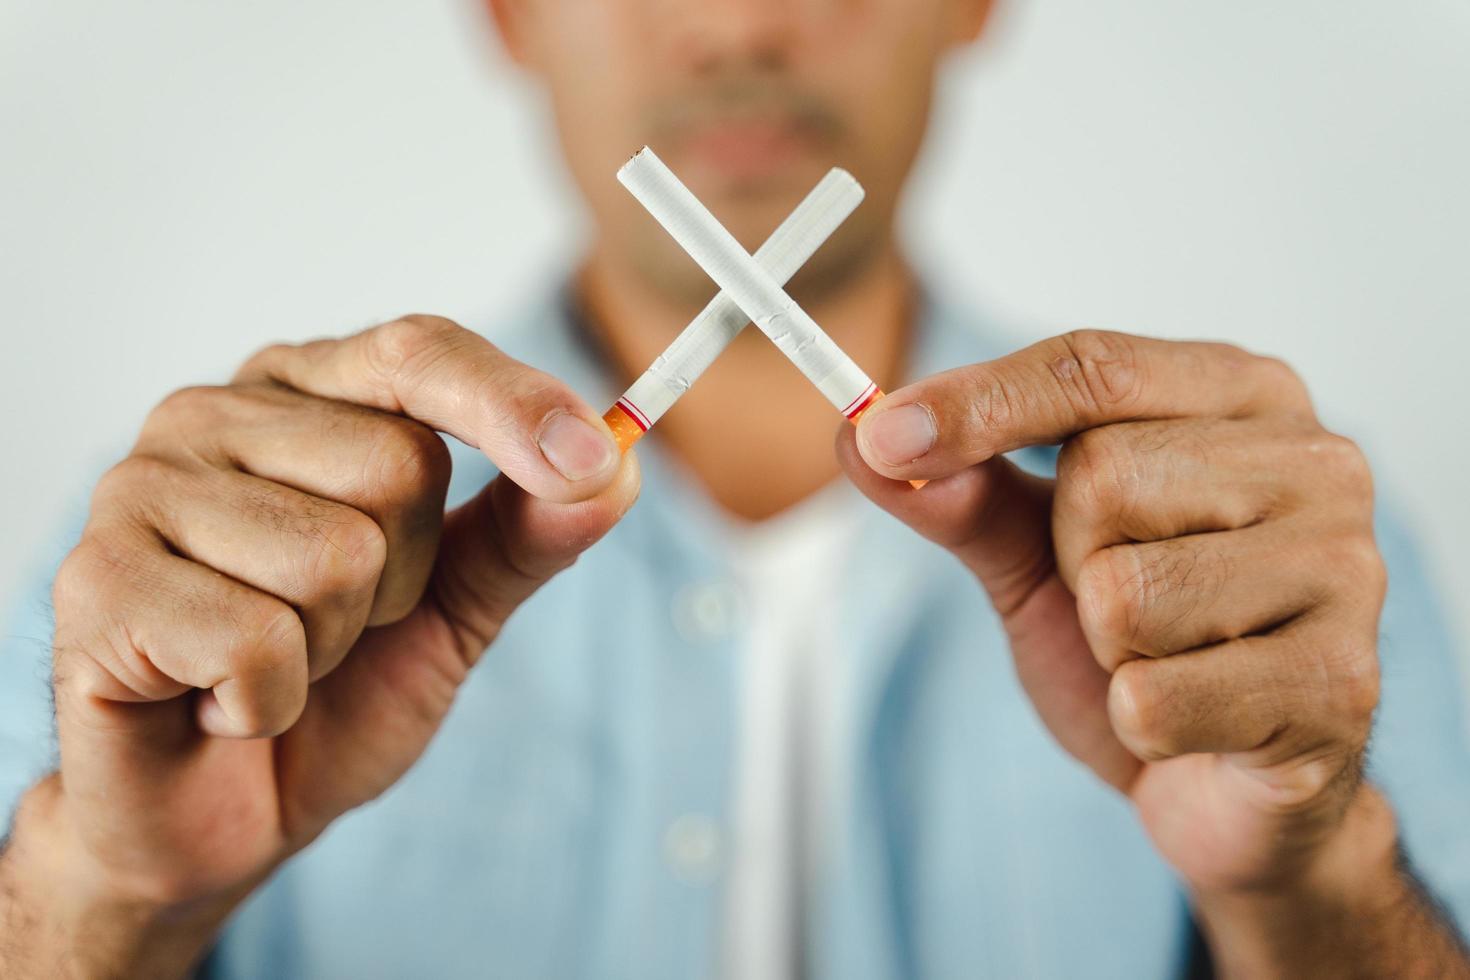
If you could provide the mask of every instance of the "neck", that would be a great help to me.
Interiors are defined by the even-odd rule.
[[[695,476],[721,508],[745,520],[762,520],[786,509],[837,478],[839,471],[831,445],[840,415],[754,326],[748,327],[650,433]],[[803,290],[800,278],[792,283],[792,296],[885,391],[896,387],[902,376],[914,302],[913,277],[896,249],[888,247],[840,284],[817,291]],[[685,326],[703,304],[689,305],[656,292],[604,250],[593,250],[576,280],[580,304],[620,383],[631,383]]]

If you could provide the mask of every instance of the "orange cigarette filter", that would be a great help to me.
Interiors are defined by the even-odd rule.
[[[626,453],[642,436],[646,431],[621,404],[616,404],[604,414],[603,419],[610,429],[621,452]]]

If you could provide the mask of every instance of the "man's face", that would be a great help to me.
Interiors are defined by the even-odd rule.
[[[922,139],[937,65],[946,50],[978,34],[989,0],[489,0],[511,52],[546,84],[567,164],[591,209],[603,246],[626,261],[647,284],[678,303],[698,303],[714,293],[714,286],[615,180],[615,171],[641,146],[650,144],[747,248],[753,251],[832,165],[848,168],[867,189],[867,200],[792,285],[810,295],[845,280],[887,243],[899,193]]]

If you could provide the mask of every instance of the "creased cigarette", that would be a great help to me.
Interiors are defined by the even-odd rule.
[[[853,423],[884,393],[786,292],[764,267],[754,259],[652,151],[645,147],[618,171],[618,179],[696,262],[841,413]],[[924,481],[912,481],[917,488]]]
[[[653,425],[719,356],[751,319],[722,291],[698,314],[604,416],[624,452]],[[777,282],[785,283],[801,268],[862,201],[865,194],[860,184],[846,171],[835,167],[820,181],[753,256]]]

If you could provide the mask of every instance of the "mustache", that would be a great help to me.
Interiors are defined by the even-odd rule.
[[[647,131],[658,141],[677,141],[681,136],[704,127],[734,121],[779,121],[825,141],[835,142],[846,134],[845,120],[828,101],[783,79],[765,75],[726,75],[687,86],[653,104],[647,114]]]

